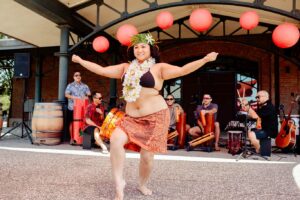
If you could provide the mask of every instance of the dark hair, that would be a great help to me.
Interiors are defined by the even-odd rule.
[[[103,95],[101,93],[97,91],[94,91],[91,93],[91,97],[94,98],[95,98],[97,93],[100,93],[98,94]]]
[[[80,73],[78,74],[82,75],[82,72],[77,70],[75,72],[74,70],[73,77],[76,73]]]
[[[153,57],[155,59],[156,63],[160,62],[160,60],[159,49],[157,45],[151,46],[153,45],[149,45],[150,47],[150,53],[151,57]],[[133,47],[135,46],[130,46],[132,47],[129,47],[127,51],[128,61],[131,61],[135,59]]]
[[[168,96],[172,96],[172,98],[175,98],[173,94],[167,94],[166,98]]]

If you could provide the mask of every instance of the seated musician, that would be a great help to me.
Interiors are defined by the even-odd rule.
[[[198,105],[195,112],[195,116],[198,126],[193,126],[195,127],[190,128],[188,132],[190,136],[192,136],[194,139],[203,135],[204,133],[203,125],[202,124],[200,119],[200,115],[201,111],[204,115],[207,113],[213,113],[214,115],[214,121],[215,130],[214,128],[215,140],[215,149],[216,151],[220,151],[220,149],[218,143],[219,143],[220,129],[219,122],[216,121],[217,117],[218,105],[213,103],[212,104],[212,99],[210,94],[204,94],[203,97],[202,105]]]
[[[104,153],[108,153],[107,147],[105,145],[100,137],[100,128],[103,122],[104,118],[104,108],[101,103],[102,103],[102,97],[101,93],[97,92],[93,92],[92,95],[92,101],[88,106],[86,110],[84,122],[85,122],[83,130],[86,134],[90,134],[92,139],[92,142],[94,142],[99,146],[102,148],[102,152]]]
[[[183,109],[182,108],[179,104],[175,103],[175,100],[173,95],[169,94],[165,99],[169,109],[170,113],[170,117],[169,132],[170,133],[176,130],[176,122],[178,121],[177,117],[178,118],[179,113],[183,113]]]
[[[258,154],[260,150],[260,144],[259,140],[264,139],[268,137],[274,138],[277,136],[278,132],[278,121],[276,112],[275,108],[269,99],[269,95],[267,91],[262,90],[258,92],[256,97],[258,106],[257,111],[253,110],[246,99],[242,99],[242,110],[247,112],[250,118],[256,119],[260,118],[261,120],[261,129],[257,129],[253,131],[248,131],[248,136],[255,149]]]

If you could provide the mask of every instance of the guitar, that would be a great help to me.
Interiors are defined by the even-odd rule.
[[[299,95],[298,95],[295,100],[294,99],[291,103],[289,112],[287,117],[285,117],[284,111],[282,107],[281,107],[280,111],[281,109],[283,112],[284,119],[283,119],[279,133],[276,138],[275,141],[276,146],[283,149],[286,148],[291,148],[295,147],[296,142],[296,138],[295,129],[296,131],[295,121],[294,123],[290,116],[295,103],[299,99]]]

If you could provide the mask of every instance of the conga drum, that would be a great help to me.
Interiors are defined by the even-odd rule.
[[[240,152],[242,147],[242,134],[243,132],[241,131],[231,130],[227,132],[228,134],[228,153],[232,154],[233,155],[234,155]]]
[[[100,136],[104,139],[109,140],[113,131],[114,131],[117,122],[124,117],[125,113],[117,108],[113,108],[107,115],[101,127]]]
[[[81,134],[80,136],[80,131],[81,131],[84,125],[84,118],[86,109],[88,105],[88,99],[75,99],[74,102],[73,116],[73,120],[71,130],[71,138],[75,143],[76,144],[82,144],[83,140],[83,138]]]
[[[32,133],[33,143],[38,144],[55,145],[60,143],[61,139],[61,135],[63,131],[63,114],[62,105],[58,103],[35,103],[32,120]]]
[[[176,129],[178,133],[178,144],[179,148],[184,148],[185,144],[186,136],[186,113],[180,113],[179,118],[179,120],[176,125]]]

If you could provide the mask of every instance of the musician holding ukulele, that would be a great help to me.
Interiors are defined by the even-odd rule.
[[[189,129],[188,133],[194,138],[196,138],[204,134],[205,134],[204,131],[203,125],[200,119],[201,113],[202,113],[203,117],[206,113],[210,113],[214,114],[214,123],[215,145],[215,149],[216,151],[220,151],[220,149],[218,143],[219,143],[220,129],[219,122],[216,121],[217,117],[218,107],[218,105],[214,103],[212,103],[212,98],[210,94],[204,94],[203,97],[202,105],[198,105],[195,112],[195,116],[197,121],[198,126],[195,126]]]
[[[251,131],[248,132],[248,136],[251,142],[254,146],[257,153],[261,152],[260,151],[260,139],[264,139],[269,137],[274,138],[277,136],[278,132],[278,121],[276,112],[275,108],[269,99],[269,95],[267,91],[263,90],[262,90],[258,92],[256,97],[257,101],[258,107],[257,111],[254,111],[250,106],[247,100],[246,99],[242,99],[242,110],[247,112],[249,117],[253,118],[254,119],[259,119],[260,117],[261,125],[261,129],[258,129]]]

